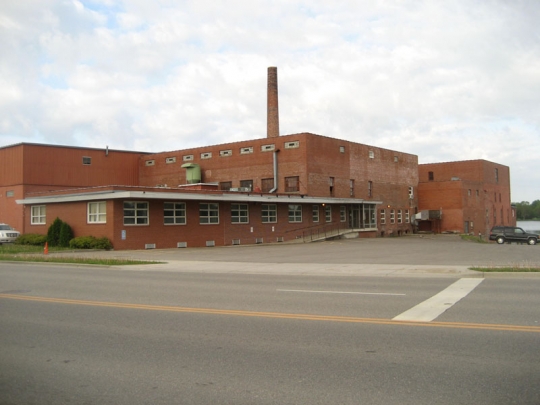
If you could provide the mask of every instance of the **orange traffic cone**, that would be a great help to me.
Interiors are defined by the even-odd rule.
[[[47,255],[48,253],[48,242],[46,242],[44,248],[44,254]]]

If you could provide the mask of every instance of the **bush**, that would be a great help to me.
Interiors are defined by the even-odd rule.
[[[52,247],[57,246],[59,246],[60,237],[60,233],[63,221],[61,220],[57,217],[53,222],[48,229],[47,235],[47,239],[48,245]]]
[[[112,244],[110,240],[106,237],[98,238],[91,236],[82,236],[71,239],[69,243],[69,247],[75,249],[101,249],[108,250],[112,249]]]
[[[23,245],[42,246],[47,242],[47,235],[35,234],[25,234],[20,236],[19,236],[15,242],[15,244]]]
[[[71,240],[74,236],[72,229],[66,222],[62,222],[61,224],[59,236],[58,246],[63,247],[68,247]]]

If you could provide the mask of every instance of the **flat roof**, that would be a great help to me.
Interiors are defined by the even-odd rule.
[[[39,196],[16,200],[17,204],[31,205],[38,204],[59,203],[89,201],[126,199],[147,200],[192,200],[218,202],[222,201],[227,202],[257,202],[264,203],[323,204],[359,204],[363,203],[378,204],[382,204],[382,201],[376,201],[351,198],[315,197],[311,197],[299,195],[280,195],[249,193],[228,193],[216,194],[184,192],[133,191],[123,190],[116,191],[108,191],[47,196]]]

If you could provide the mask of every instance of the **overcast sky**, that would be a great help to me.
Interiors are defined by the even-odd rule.
[[[195,0],[191,1],[143,0],[0,0],[0,146],[29,142],[156,152],[266,137],[266,83],[268,66],[278,66],[280,123],[281,135],[308,132],[415,154],[421,163],[474,159],[484,159],[510,166],[512,178],[512,202],[540,200],[540,1],[536,0],[443,0],[386,0],[382,1],[354,0]]]

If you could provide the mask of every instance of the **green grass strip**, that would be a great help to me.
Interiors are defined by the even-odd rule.
[[[109,259],[99,258],[69,257],[49,257],[34,255],[0,255],[0,261],[32,262],[49,263],[85,264],[112,266],[154,264],[164,263],[164,262],[136,260],[128,259],[117,259],[113,258]]]

